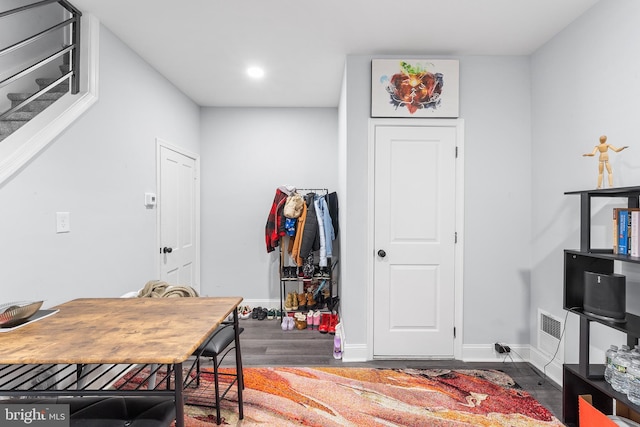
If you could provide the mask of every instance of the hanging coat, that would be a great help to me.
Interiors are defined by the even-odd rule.
[[[302,213],[298,220],[295,237],[293,240],[293,244],[290,243],[290,248],[289,252],[292,258],[299,267],[303,265],[304,259],[300,255],[300,251],[302,239],[306,223],[307,211],[306,204],[303,204]]]
[[[283,210],[284,204],[288,195],[279,189],[277,189],[268,218],[265,228],[265,236],[267,253],[273,252],[278,245],[280,237],[286,234],[284,226],[285,219],[283,215]]]
[[[307,211],[300,249],[300,257],[304,259],[307,258],[312,251],[319,250],[320,246],[318,230],[318,223],[314,205],[314,193],[308,193],[305,197],[305,203],[307,207]]]

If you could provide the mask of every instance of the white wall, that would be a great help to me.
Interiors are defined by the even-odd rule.
[[[531,197],[530,77],[528,57],[479,57],[460,57],[460,116],[465,121],[465,208],[464,325],[457,325],[462,329],[465,358],[476,359],[492,353],[492,343],[499,341],[526,346],[529,342],[530,243]],[[367,331],[368,308],[363,303],[369,287],[367,265],[367,243],[369,226],[366,222],[368,201],[367,136],[370,111],[370,56],[349,56],[347,60],[346,133],[346,183],[347,193],[341,201],[346,210],[344,227],[348,230],[341,243],[344,252],[342,269],[343,295],[342,311],[345,322],[348,348],[360,350],[369,346]],[[407,310],[420,310],[420,302],[407,297]]]
[[[279,300],[278,251],[266,254],[265,227],[277,186],[293,185],[299,188],[327,188],[331,191],[338,191],[338,129],[337,108],[203,108],[201,113],[202,135],[201,160],[202,196],[201,203],[202,243],[201,294],[213,296],[240,296],[252,300]]]
[[[537,346],[535,313],[539,307],[562,319],[566,317],[563,309],[563,249],[579,249],[579,196],[562,194],[567,191],[592,189],[596,187],[598,157],[582,157],[583,153],[591,152],[602,134],[608,135],[608,142],[616,146],[631,145],[630,150],[609,154],[614,174],[614,186],[635,186],[640,184],[640,158],[638,154],[638,100],[640,96],[640,55],[634,43],[640,38],[640,3],[635,0],[602,0],[532,56],[532,98],[533,220],[532,234],[533,266],[531,302],[531,322],[532,346]],[[607,247],[611,245],[611,206],[594,203],[593,247]],[[620,345],[625,341],[623,335],[595,325],[592,332],[592,360],[602,363],[604,350],[612,343]],[[578,316],[569,314],[565,339],[565,362],[574,363],[578,361]],[[622,272],[628,275],[628,311],[639,312],[639,303],[638,268],[633,266]]]
[[[144,192],[156,190],[156,136],[193,152],[199,153],[199,108],[136,55],[109,31],[102,27],[100,37],[100,99],[88,112],[64,132],[20,173],[0,187],[0,258],[2,262],[0,281],[3,301],[45,299],[45,306],[51,306],[73,298],[118,296],[125,292],[142,287],[148,280],[157,278],[156,253],[156,211],[144,207]],[[55,214],[58,210],[71,212],[71,233],[56,235]]]

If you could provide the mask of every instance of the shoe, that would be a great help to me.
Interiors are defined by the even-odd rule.
[[[252,319],[258,319],[258,316],[262,309],[262,307],[257,307],[252,310],[252,316],[251,314]]]
[[[282,319],[281,326],[282,330],[285,331],[292,330],[294,327],[294,320],[293,318],[288,316],[284,316]]]
[[[320,325],[321,316],[321,312],[319,310],[315,310],[317,311],[313,312],[313,319],[312,326],[313,324],[313,329],[318,330]]]
[[[328,333],[333,334],[335,334],[336,330],[336,326],[339,322],[339,319],[337,314],[331,314],[330,316],[330,320],[328,329]]]
[[[329,313],[322,313],[321,316],[320,323],[318,329],[320,333],[327,333],[329,328],[330,318],[331,314]]]
[[[316,308],[316,301],[314,300],[313,293],[311,292],[307,292],[306,297],[306,301],[307,309],[312,311],[313,310]]]
[[[267,317],[268,311],[266,308],[261,308],[259,312],[258,311],[257,319],[259,320],[263,320]]]
[[[313,329],[313,314],[314,314],[313,310],[311,310],[307,312],[306,317],[307,326],[309,329]]]
[[[299,293],[301,294],[297,294],[298,309],[303,311],[307,309],[306,302],[306,297],[305,293]]]
[[[267,319],[269,320],[273,320],[276,316],[276,310],[272,308],[273,309],[269,309],[267,313]]]
[[[297,299],[294,295],[293,293],[288,293],[285,301],[284,306],[285,310],[290,311],[297,309]]]
[[[252,313],[252,311],[250,307],[248,306],[242,306],[240,311],[239,312],[239,318],[243,320],[249,319],[251,317]]]
[[[307,327],[306,315],[305,315],[301,313],[296,313],[294,317],[295,325],[296,329],[301,330],[306,329]]]

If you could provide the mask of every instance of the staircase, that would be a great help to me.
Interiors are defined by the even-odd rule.
[[[0,142],[6,138],[56,101],[69,92],[69,85],[68,80],[55,86],[45,93],[36,98],[17,111],[8,115],[5,119],[0,120]],[[13,108],[34,95],[34,93],[9,93],[7,96],[11,102],[11,108]],[[40,90],[44,89],[57,80],[54,78],[37,78],[36,82]],[[60,69],[63,75],[69,72],[69,64],[60,65]]]
[[[8,10],[2,10],[9,3],[0,1],[0,85],[0,100],[4,111],[0,111],[0,187],[23,169],[37,155],[98,100],[98,61],[99,21],[91,15],[84,15],[67,0],[25,0],[21,6]],[[56,72],[56,65],[60,69],[62,76]]]

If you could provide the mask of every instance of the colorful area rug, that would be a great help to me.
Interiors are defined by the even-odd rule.
[[[277,368],[245,368],[244,420],[238,420],[238,409],[234,385],[222,405],[223,425],[246,426],[316,426],[320,427],[343,426],[424,426],[443,427],[502,426],[506,427],[563,426],[552,414],[504,373],[493,370],[440,370],[345,368]],[[210,427],[215,424],[215,408],[187,405],[184,410],[188,416],[186,427]],[[197,393],[213,388],[211,373],[206,373]]]

